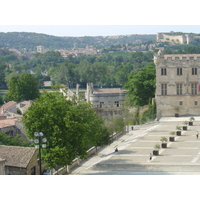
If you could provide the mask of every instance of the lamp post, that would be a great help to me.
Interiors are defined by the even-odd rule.
[[[41,163],[41,148],[46,148],[46,144],[47,140],[44,136],[45,135],[41,132],[35,132],[34,134],[35,138],[34,142],[35,144],[35,148],[38,148],[39,150],[39,163],[40,175],[42,174]]]

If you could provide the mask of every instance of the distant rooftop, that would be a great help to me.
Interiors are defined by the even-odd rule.
[[[109,94],[114,93],[124,93],[124,91],[123,91],[119,88],[103,88],[101,89],[94,89],[93,94],[106,94],[111,93]]]

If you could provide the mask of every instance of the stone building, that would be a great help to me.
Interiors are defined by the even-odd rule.
[[[37,46],[37,52],[40,53],[45,53],[45,51],[44,46]]]
[[[13,101],[10,101],[4,104],[0,107],[0,115],[4,115],[7,113],[5,112],[12,113],[17,113],[17,102]]]
[[[192,42],[193,40],[194,42],[194,38],[193,34],[183,34],[177,35],[173,32],[169,32],[171,33],[157,33],[157,42],[169,42],[179,44],[188,44]]]
[[[0,158],[0,175],[5,175],[5,161],[7,160]]]
[[[10,146],[0,145],[0,158],[6,161],[3,163],[5,166],[5,175],[38,175],[39,173],[39,169],[37,159],[36,149],[33,147],[26,147],[14,146]]]
[[[93,107],[94,108],[98,110],[98,112],[101,116],[102,117],[110,116],[117,114],[121,114],[122,112],[122,102],[126,93],[126,92],[122,90],[119,88],[108,88],[94,89],[93,84],[91,83],[87,83],[87,90],[85,94],[85,97],[86,101],[91,103]]]
[[[157,113],[157,117],[160,118],[160,117],[173,116],[177,113],[182,116],[200,115],[200,84],[199,86],[200,78],[200,54],[167,54],[163,55],[160,51],[154,55],[154,62],[156,66],[156,93]]]

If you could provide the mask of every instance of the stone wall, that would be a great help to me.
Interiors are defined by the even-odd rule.
[[[34,166],[36,170],[36,175],[39,175],[40,171],[39,173],[39,167],[37,159],[37,152],[36,150],[30,161],[27,167],[27,175],[31,175],[31,170]]]
[[[191,34],[175,35],[167,33],[157,33],[157,41],[160,42],[168,42],[180,44],[188,44],[194,40],[194,36]]]
[[[5,175],[5,160],[0,158],[0,175]]]
[[[198,88],[200,80],[200,54],[170,54],[162,55],[159,51],[154,57],[154,61],[156,65],[156,92],[157,114],[158,119],[163,116],[174,116],[174,114],[178,112],[180,116],[193,115],[200,115],[200,95],[198,91]],[[167,84],[167,95],[162,95],[162,84]],[[177,90],[177,84],[182,84],[182,94],[178,95]],[[192,94],[192,84],[196,84],[196,94]],[[178,67],[182,69],[182,74],[177,76],[177,71]],[[192,74],[192,70],[195,68],[197,73]],[[164,74],[162,74],[162,69],[166,70]]]

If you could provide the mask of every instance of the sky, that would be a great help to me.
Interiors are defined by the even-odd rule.
[[[141,34],[155,34],[158,32],[163,32],[176,31],[200,33],[199,10],[195,0],[190,0],[190,4],[186,3],[180,3],[180,0],[168,0],[166,3],[159,0],[142,0],[138,1],[126,0],[121,1],[107,0],[96,1],[92,0],[75,0],[71,1],[61,0],[52,1],[42,0],[31,0],[27,1],[23,0],[10,0],[1,2],[0,23],[0,32],[11,32],[15,31],[20,32],[32,32],[41,33],[58,36],[99,36],[118,35]]]
[[[176,31],[187,32],[200,33],[200,25],[0,25],[0,32],[31,32],[42,33],[50,35],[59,36],[99,36],[120,35],[141,34],[155,34],[158,32],[165,32]]]

